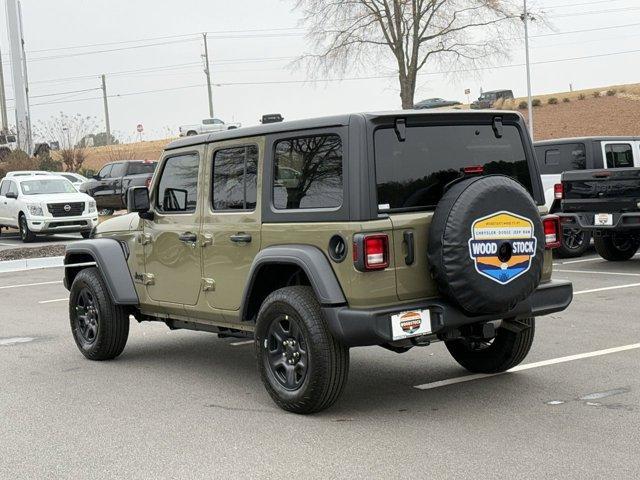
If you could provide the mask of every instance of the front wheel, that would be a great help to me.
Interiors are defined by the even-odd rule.
[[[36,235],[29,229],[28,222],[25,215],[21,214],[19,218],[19,231],[21,240],[25,243],[31,243],[36,239]]]
[[[261,306],[257,321],[255,334],[257,355],[257,365],[264,385],[275,403],[282,409],[299,414],[308,414],[326,409],[338,399],[346,383],[349,365],[349,349],[336,341],[330,333],[317,300],[309,287],[295,286],[280,289],[269,295]]]
[[[70,323],[73,337],[78,348],[85,357],[91,360],[108,360],[116,358],[123,350],[127,342],[129,330],[129,315],[124,307],[114,304],[98,269],[94,268],[87,268],[79,272],[75,278],[70,290],[69,309]]]
[[[635,254],[640,246],[640,238],[635,236],[612,233],[610,236],[600,236],[594,237],[594,243],[597,253],[606,260],[611,261],[623,261],[631,259]]]
[[[103,208],[98,210],[98,215],[101,216],[108,216],[113,215],[114,211],[114,209],[108,208]]]
[[[535,318],[530,318],[515,320],[504,320],[496,332],[495,338],[488,340],[469,338],[459,339],[445,342],[446,347],[455,360],[462,366],[471,372],[489,374],[503,372],[521,363],[527,355],[533,342],[535,330]]]

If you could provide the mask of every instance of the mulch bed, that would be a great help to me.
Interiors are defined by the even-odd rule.
[[[51,246],[31,247],[11,248],[11,249],[0,251],[0,261],[11,260],[16,260],[34,258],[49,257],[64,256],[65,249],[65,245],[49,245]]]

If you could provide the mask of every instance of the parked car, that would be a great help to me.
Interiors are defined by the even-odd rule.
[[[440,98],[430,98],[432,99],[427,99],[417,103],[414,105],[414,109],[430,109],[455,106],[461,105],[461,102],[455,101],[451,101]]]
[[[640,137],[584,137],[580,138],[567,138],[536,142],[535,149],[545,195],[545,203],[551,213],[558,213],[562,211],[562,197],[561,174],[565,172],[597,169],[620,168],[620,166],[629,166],[640,165]],[[569,221],[562,224],[562,245],[556,252],[561,256],[568,257],[576,257],[582,255],[590,245],[593,229],[582,230],[577,222]]]
[[[253,339],[258,369],[266,389],[279,407],[297,413],[313,413],[327,408],[337,401],[347,381],[350,347],[377,345],[401,353],[442,340],[455,360],[474,373],[500,373],[517,365],[527,356],[534,338],[536,317],[564,310],[572,300],[572,283],[552,280],[552,248],[557,247],[558,217],[540,214],[543,192],[524,118],[517,112],[442,112],[406,111],[338,116],[249,127],[215,135],[184,138],[167,145],[151,187],[132,187],[128,193],[129,214],[102,222],[91,241],[79,241],[66,247],[64,284],[70,290],[69,307],[72,336],[81,353],[90,360],[114,359],[122,352],[128,339],[130,314],[140,321],[161,321],[173,329],[190,329]]]
[[[80,185],[80,191],[86,193],[95,199],[100,215],[110,215],[116,210],[126,209],[126,193],[131,186],[149,185],[157,165],[156,161],[140,160],[127,160],[105,164],[95,176]]]
[[[71,172],[61,172],[57,174],[63,177],[70,181],[76,188],[78,188],[84,183],[88,181],[89,180],[85,177],[79,174]]]
[[[37,234],[45,234],[79,232],[87,239],[92,229],[98,224],[98,218],[96,207],[96,202],[86,194],[78,192],[74,186],[65,178],[54,175],[15,175],[5,177],[0,184],[0,227],[18,227],[23,242],[30,242],[35,240]]]
[[[488,109],[493,107],[494,103],[501,99],[507,100],[515,98],[514,97],[512,90],[495,90],[482,93],[480,97],[470,105],[470,109]]]
[[[188,136],[192,136],[200,134],[219,132],[223,131],[236,129],[241,127],[241,123],[233,123],[229,124],[220,119],[214,118],[204,119],[200,124],[184,125],[179,127],[179,137]]]

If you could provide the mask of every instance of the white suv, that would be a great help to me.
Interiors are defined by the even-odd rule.
[[[80,232],[84,238],[88,238],[92,230],[98,223],[98,218],[95,201],[88,195],[78,192],[74,186],[65,178],[55,175],[15,175],[4,178],[0,184],[0,227],[19,227],[22,242],[32,242],[37,234],[46,234]]]

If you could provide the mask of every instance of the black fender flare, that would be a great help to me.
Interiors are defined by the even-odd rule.
[[[88,257],[92,258],[102,275],[105,284],[115,304],[122,305],[139,305],[139,300],[121,243],[114,239],[101,239],[83,240],[71,243],[66,248],[64,260],[65,270],[64,285],[69,290],[74,277],[78,270],[88,266],[86,261]],[[77,263],[78,267],[74,267]]]
[[[328,259],[319,248],[308,245],[299,245],[291,244],[268,247],[258,253],[254,259],[243,294],[240,314],[240,318],[244,321],[248,320],[245,316],[248,309],[252,291],[257,277],[261,268],[267,265],[296,265],[304,271],[310,282],[319,303],[324,306],[346,305],[346,299]]]

